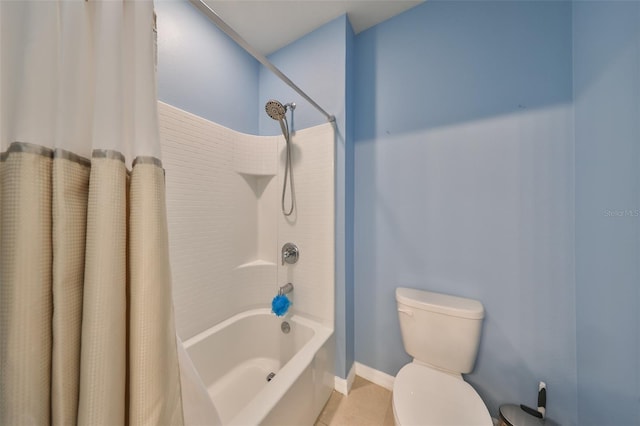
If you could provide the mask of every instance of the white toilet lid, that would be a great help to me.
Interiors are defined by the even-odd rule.
[[[492,419],[483,401],[470,384],[461,379],[422,365],[411,363],[404,366],[398,373],[395,379],[393,389],[393,407],[396,420],[401,426],[425,426],[432,425],[443,426],[447,425],[456,426],[493,426]]]

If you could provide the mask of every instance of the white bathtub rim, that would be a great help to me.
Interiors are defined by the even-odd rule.
[[[300,351],[296,353],[286,365],[286,368],[281,369],[271,381],[230,421],[228,425],[238,425],[244,426],[254,424],[256,419],[264,420],[271,411],[303,372],[312,362],[316,354],[334,333],[332,329],[318,322],[308,319],[297,314],[295,314],[288,318],[285,317],[281,320],[288,320],[313,329],[314,334],[310,341],[305,344]],[[257,308],[240,313],[200,333],[184,342],[185,349],[192,346],[239,320],[256,315],[273,315],[269,308]]]
[[[269,308],[255,308],[237,314],[183,341],[184,348],[188,348],[200,342],[210,336],[238,321],[245,318],[258,315],[265,315],[272,316],[274,315]],[[290,316],[284,316],[280,318],[283,321],[291,321],[310,328],[315,331],[321,329],[326,329],[333,333],[333,328],[324,324],[319,321],[307,318],[297,313]]]

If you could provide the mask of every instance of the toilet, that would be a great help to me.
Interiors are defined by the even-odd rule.
[[[462,375],[473,370],[479,344],[484,311],[482,304],[475,300],[409,288],[396,288],[397,306],[403,343],[406,352],[413,357],[413,361],[401,368],[395,379],[393,387],[392,404],[396,426],[492,426],[493,422],[486,406],[472,386],[463,380]]]

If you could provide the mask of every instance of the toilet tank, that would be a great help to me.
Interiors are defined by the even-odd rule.
[[[484,317],[484,309],[482,304],[476,300],[409,288],[396,288],[396,295],[397,306],[403,343],[406,352],[416,360],[453,373],[470,373],[473,369],[480,340],[482,322]]]

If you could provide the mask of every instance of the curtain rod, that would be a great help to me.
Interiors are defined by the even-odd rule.
[[[202,0],[190,0],[190,2],[207,16],[221,30],[230,37],[248,53],[264,66],[272,72],[301,96],[325,116],[329,122],[335,122],[335,117],[327,112],[321,107],[272,63],[262,54],[256,50],[232,28],[212,9]]]

